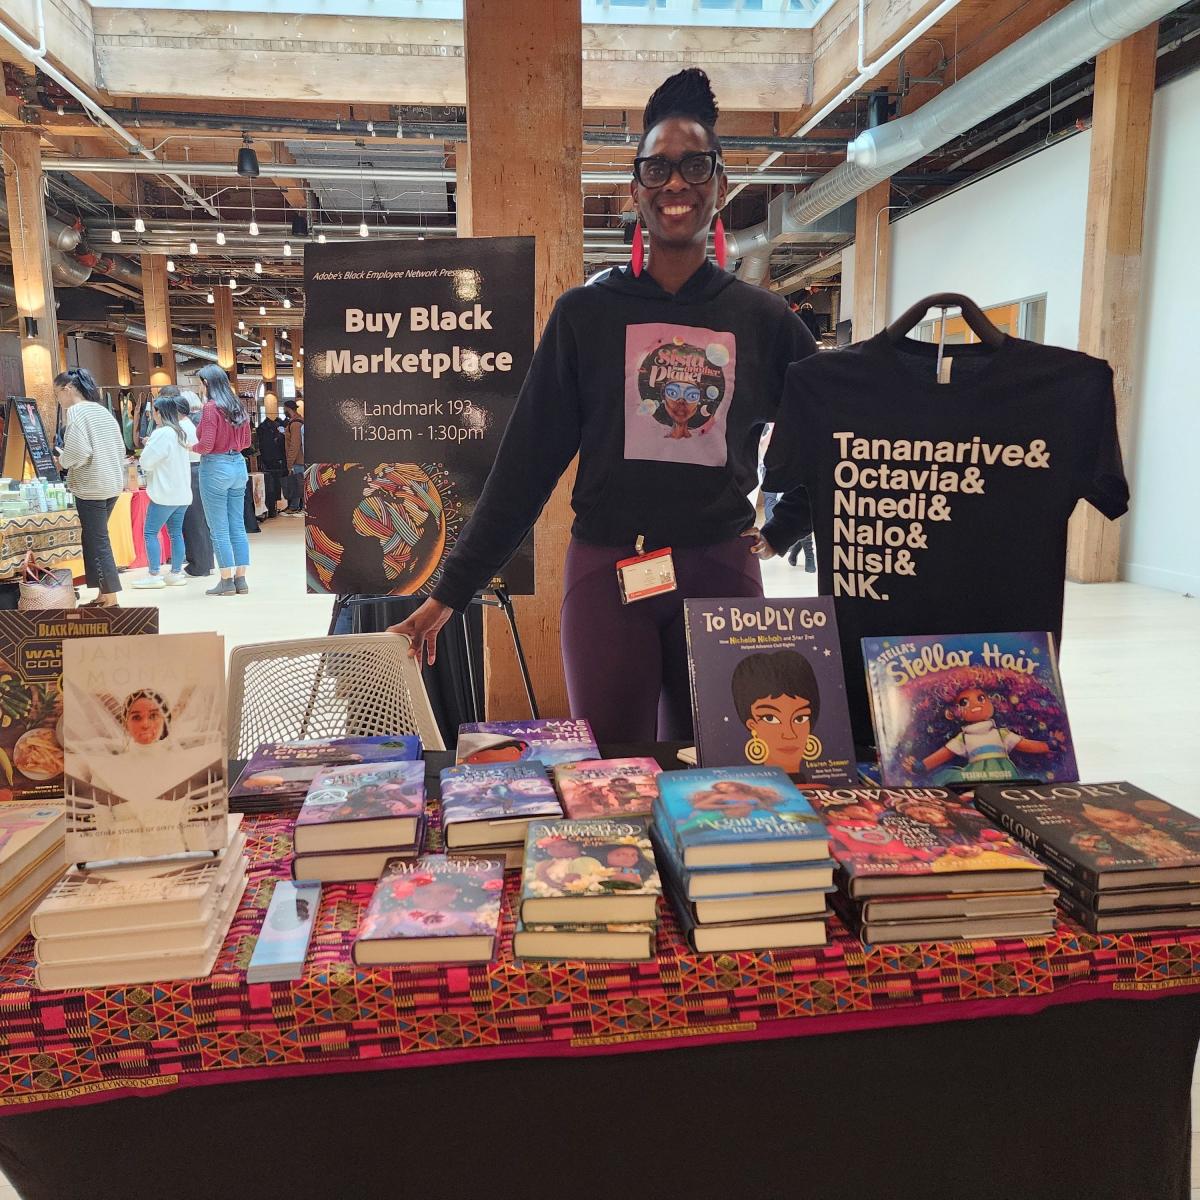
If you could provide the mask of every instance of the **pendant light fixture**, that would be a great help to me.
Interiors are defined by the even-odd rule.
[[[114,227],[111,232],[111,241],[115,244],[121,244],[122,238],[120,230]]]
[[[319,232],[317,236],[317,242],[320,244],[324,244],[328,241],[325,232]]]
[[[361,221],[359,228],[359,236],[365,238],[369,236],[369,229],[365,219]]]
[[[266,316],[266,309],[265,305],[260,304],[259,309],[259,316]]]
[[[285,296],[283,300],[283,307],[286,309],[290,309],[292,306],[292,302],[289,297]]]
[[[135,217],[134,227],[134,231],[139,234],[144,234],[146,231],[146,226],[143,218],[139,215]]]
[[[216,233],[216,241],[218,245],[224,246],[226,243],[226,237],[224,232],[222,229],[218,229]]]
[[[234,290],[238,286],[238,282],[235,276],[231,276],[228,281],[228,286],[230,290]]]
[[[253,265],[253,269],[255,274],[261,275],[263,273],[263,269],[262,262],[256,260]]]
[[[174,273],[176,269],[176,265],[173,258],[168,258],[166,264],[166,269],[168,273]]]
[[[189,241],[188,251],[191,256],[195,256],[198,255],[198,244],[194,238]]]
[[[283,255],[286,257],[292,257],[292,249],[290,241],[284,241],[283,248]]]
[[[211,290],[206,293],[206,302],[209,304],[215,304],[215,298],[214,294]]]
[[[260,175],[260,167],[257,155],[248,136],[244,132],[243,137],[243,146],[239,148],[236,169],[239,176],[247,178],[254,178]]]
[[[238,330],[244,332],[246,327],[244,320],[239,319],[237,325]]]

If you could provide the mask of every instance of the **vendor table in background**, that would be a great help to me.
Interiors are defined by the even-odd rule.
[[[222,1188],[263,1198],[330,1194],[386,1195],[402,1181],[405,1194],[529,1196],[531,1179],[567,1181],[578,1200],[627,1192],[631,1181],[659,1196],[771,1198],[802,1194],[931,1200],[1187,1197],[1190,1143],[1190,1077],[1200,1029],[1200,931],[1174,931],[1093,937],[1064,922],[1050,938],[866,947],[834,921],[830,946],[765,954],[698,955],[688,951],[665,910],[653,962],[604,964],[515,962],[510,951],[516,875],[509,875],[498,960],[491,964],[392,971],[355,968],[349,952],[372,886],[327,886],[303,978],[293,983],[246,985],[244,974],[275,879],[287,877],[292,843],[288,819],[247,817],[250,883],[213,975],[205,980],[57,993],[32,990],[30,940],[0,962],[0,1159],[0,1165],[24,1198],[150,1193],[184,1200]],[[169,1130],[147,1154],[130,1152],[129,1128]],[[431,779],[444,758],[429,755]]]
[[[20,577],[27,553],[32,551],[35,564],[44,568],[71,566],[72,562],[81,552],[81,534],[78,514],[74,507],[61,511],[0,518],[0,580],[12,580]]]

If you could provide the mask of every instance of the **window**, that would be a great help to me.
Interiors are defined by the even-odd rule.
[[[1044,295],[1017,301],[984,307],[983,311],[992,323],[1003,333],[1040,343],[1044,341],[1046,297]],[[956,313],[945,317],[944,345],[977,343],[979,339],[970,329],[962,317]],[[942,317],[935,317],[920,323],[913,332],[915,339],[937,343],[941,334]]]

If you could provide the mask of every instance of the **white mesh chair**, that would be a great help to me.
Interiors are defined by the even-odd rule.
[[[263,742],[325,737],[418,734],[426,750],[444,750],[444,744],[434,718],[416,660],[409,657],[409,639],[388,633],[370,633],[243,645],[232,650],[229,663],[228,716],[229,757],[244,760]]]

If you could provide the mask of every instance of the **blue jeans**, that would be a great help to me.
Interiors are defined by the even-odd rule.
[[[219,568],[226,569],[249,566],[249,544],[245,529],[244,508],[248,471],[244,457],[238,453],[203,455],[200,462],[199,489]]]
[[[186,555],[182,529],[188,505],[164,505],[151,501],[146,512],[144,531],[144,540],[150,575],[158,575],[161,559],[159,533],[165,523],[169,533],[171,545],[171,570],[177,574],[183,571]]]

